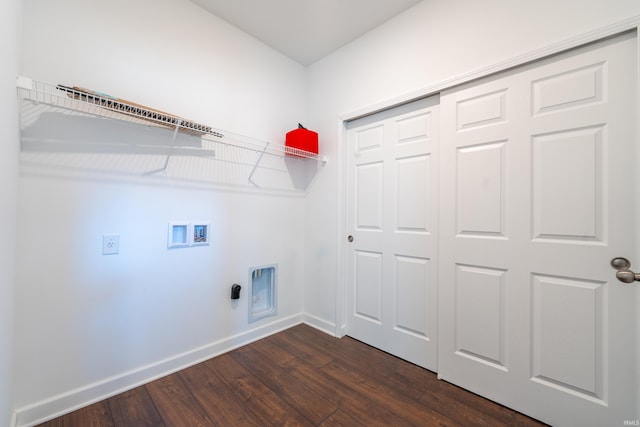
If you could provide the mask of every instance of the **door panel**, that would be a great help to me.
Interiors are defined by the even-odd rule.
[[[606,283],[570,278],[533,274],[532,283],[532,380],[545,385],[604,403],[605,353],[602,324],[605,307]],[[568,305],[573,307],[572,311],[567,310]]]
[[[383,297],[382,266],[382,253],[369,252],[360,250],[356,250],[354,254],[355,285],[354,294],[354,316],[358,316],[362,319],[379,325],[382,321],[382,301]]]
[[[394,282],[396,305],[395,309],[396,317],[394,323],[394,328],[408,334],[415,334],[424,339],[429,339],[428,333],[431,328],[429,324],[428,310],[425,310],[425,303],[431,300],[428,287],[425,286],[429,281],[430,276],[429,259],[403,256],[395,255],[395,264],[396,277]]]
[[[437,280],[436,199],[437,171],[434,166],[436,161],[438,112],[437,98],[423,100],[350,123],[347,130],[349,147],[348,152],[347,229],[354,241],[347,244],[347,319],[349,335],[424,367],[435,369],[437,352],[435,339],[437,308]]]
[[[602,242],[603,222],[603,154],[603,143],[604,131],[603,124],[591,127],[567,130],[532,137],[532,173],[533,239],[552,239],[560,241],[583,241]]]
[[[505,141],[501,141],[461,147],[457,151],[456,155],[457,169],[457,194],[456,207],[457,231],[459,235],[490,237],[504,237],[505,227],[504,221],[505,203]]]
[[[420,155],[412,157],[397,159],[397,183],[396,187],[397,203],[397,219],[396,230],[401,231],[417,233],[429,233],[428,225],[431,219],[429,209],[431,206],[430,200],[431,176],[431,160],[429,155]]]
[[[465,265],[457,265],[456,276],[456,292],[458,296],[455,309],[456,322],[455,339],[457,355],[504,370],[506,364],[506,351],[505,280],[505,270]],[[478,330],[483,331],[478,335]]]
[[[554,425],[623,425],[623,420],[640,420],[636,366],[638,330],[637,321],[638,285],[626,285],[616,280],[608,261],[617,256],[625,256],[640,266],[640,254],[636,253],[637,217],[634,200],[639,200],[636,176],[636,35],[628,34],[449,90],[441,95],[442,119],[440,161],[439,339],[438,370],[440,377]]]
[[[384,166],[382,162],[356,165],[355,183],[356,215],[356,228],[364,230],[377,230],[379,231],[383,229],[382,221],[383,217],[383,197],[384,191],[383,186],[384,170]]]

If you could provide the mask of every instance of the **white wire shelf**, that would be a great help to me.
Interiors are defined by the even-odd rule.
[[[22,99],[40,105],[46,105],[55,111],[61,110],[141,124],[168,128],[174,131],[174,140],[178,132],[194,136],[198,136],[205,140],[258,152],[260,156],[249,177],[250,181],[263,155],[285,156],[296,158],[318,160],[318,154],[280,144],[273,143],[219,129],[151,108],[105,94],[78,87],[48,84],[20,76],[17,85],[19,95]],[[28,122],[29,118],[22,118]]]

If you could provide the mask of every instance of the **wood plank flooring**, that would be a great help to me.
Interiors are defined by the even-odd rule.
[[[286,426],[492,426],[540,427],[542,423],[437,379],[435,374],[348,337],[336,339],[304,324],[292,328],[142,386],[45,423],[43,427],[107,427]]]

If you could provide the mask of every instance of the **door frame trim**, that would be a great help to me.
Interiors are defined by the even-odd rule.
[[[338,170],[338,187],[336,204],[339,215],[337,230],[335,313],[335,336],[340,337],[346,335],[348,329],[346,311],[346,286],[347,282],[346,271],[346,209],[347,126],[348,122],[408,103],[419,99],[438,94],[447,89],[533,62],[592,43],[616,36],[629,31],[636,31],[638,71],[640,68],[640,14],[631,18],[584,33],[508,59],[500,62],[440,81],[420,89],[374,104],[341,114],[336,119],[338,134],[337,164]],[[640,104],[640,83],[636,95],[636,103]],[[640,207],[640,200],[636,200],[636,205]],[[640,229],[638,233],[640,239]]]

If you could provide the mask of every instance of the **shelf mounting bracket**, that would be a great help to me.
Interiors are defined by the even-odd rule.
[[[171,156],[172,156],[175,143],[177,136],[182,120],[179,118],[176,122],[172,137],[171,142],[163,167],[145,173],[145,175],[149,175],[157,173],[166,173]]]
[[[248,178],[249,182],[250,182],[257,187],[258,185],[252,179],[254,174],[264,155],[268,148],[270,143],[267,141],[256,162]]]

